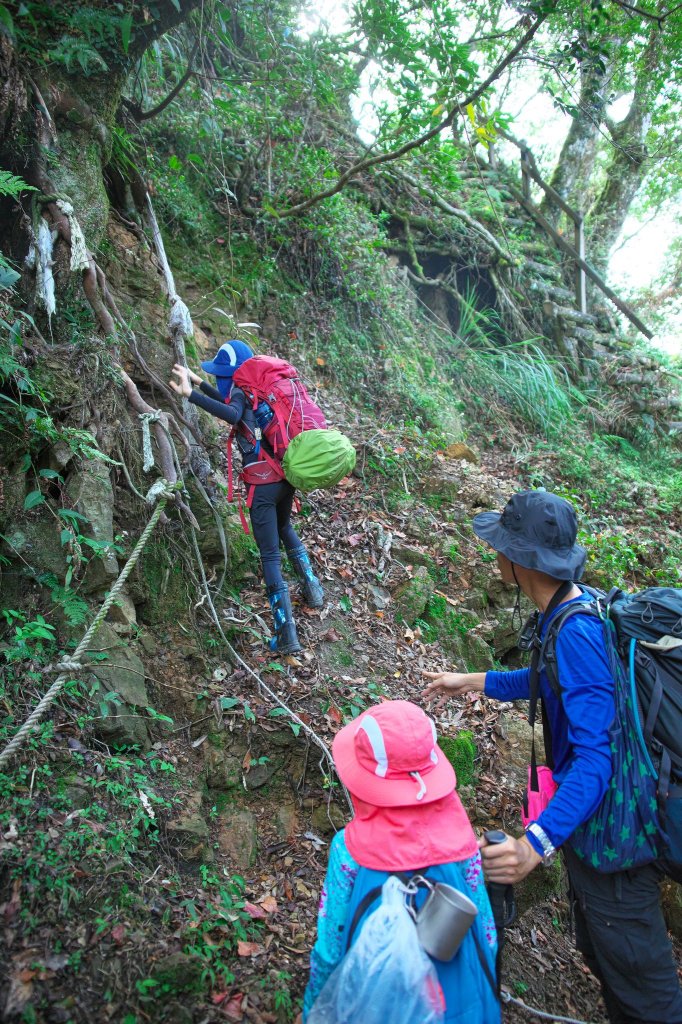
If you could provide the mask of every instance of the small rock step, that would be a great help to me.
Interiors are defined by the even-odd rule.
[[[602,341],[602,335],[597,331],[577,326],[573,326],[570,330],[570,334],[583,344],[594,345]]]
[[[570,324],[575,324],[592,327],[596,325],[597,319],[592,315],[587,313],[583,313],[574,308],[566,306],[560,306],[550,300],[546,300],[543,306],[544,312],[546,316],[554,317]]]
[[[520,269],[531,275],[535,274],[554,281],[561,281],[561,272],[559,268],[554,265],[546,264],[527,259],[525,260]]]
[[[545,243],[538,241],[520,241],[519,246],[524,252],[542,255],[547,255],[549,252],[549,248]]]

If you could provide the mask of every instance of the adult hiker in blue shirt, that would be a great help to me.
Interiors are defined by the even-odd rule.
[[[682,994],[660,905],[659,885],[664,873],[657,863],[604,875],[580,859],[567,840],[597,810],[607,790],[612,774],[609,728],[615,716],[614,687],[599,618],[577,614],[568,618],[556,638],[557,667],[562,697],[556,696],[541,665],[538,684],[551,741],[556,792],[538,818],[527,825],[525,835],[494,846],[483,845],[481,850],[487,882],[517,883],[541,863],[550,863],[559,847],[563,850],[575,905],[576,945],[600,982],[611,1024],[682,1024]],[[515,493],[502,513],[486,512],[474,517],[473,532],[495,550],[502,581],[517,586],[517,603],[521,590],[539,610],[542,637],[556,612],[568,603],[590,600],[573,582],[582,576],[586,551],[576,543],[577,521],[572,504],[546,490]],[[424,694],[427,698],[456,696],[475,689],[503,701],[529,699],[530,668],[512,671],[479,673],[431,672]]]

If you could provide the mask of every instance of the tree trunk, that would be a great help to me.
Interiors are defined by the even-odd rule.
[[[550,181],[554,190],[578,212],[584,212],[586,208],[585,198],[594,169],[601,136],[600,132],[611,81],[609,69],[605,69],[593,61],[585,61],[581,68],[581,84],[578,110],[572,122]],[[547,195],[541,203],[541,211],[555,227],[562,215],[560,210]]]
[[[588,259],[600,273],[606,273],[611,250],[620,233],[629,210],[649,168],[649,154],[646,141],[651,122],[655,99],[663,84],[660,69],[665,63],[663,39],[657,29],[652,29],[647,46],[643,53],[635,82],[633,100],[627,115],[620,123],[610,126],[613,143],[611,159],[606,169],[603,187],[589,211],[586,221],[586,234]]]
[[[4,83],[0,90],[0,166],[24,178],[36,191],[26,199],[24,215],[17,216],[18,207],[14,204],[11,217],[0,217],[0,248],[21,266],[44,220],[58,237],[44,259],[53,273],[58,301],[77,293],[81,283],[101,329],[107,334],[113,333],[117,313],[93,255],[103,239],[110,209],[102,170],[110,158],[112,133],[126,76],[151,42],[188,17],[200,0],[158,0],[151,15],[148,9],[135,4],[126,53],[120,36],[114,32],[97,51],[104,68],[82,74],[56,61],[47,63],[23,52],[21,32],[17,34],[16,49],[0,34],[0,69]],[[63,0],[53,4],[38,28],[45,51],[65,24],[63,14],[69,7]],[[107,0],[96,0],[87,7],[111,12],[112,20],[121,17],[120,5]],[[62,326],[70,338],[70,325],[55,319],[56,341]],[[74,259],[74,244],[82,242],[80,258]],[[85,37],[95,51],[101,40]],[[63,210],[65,202],[73,208],[69,214]],[[74,36],[74,46],[82,43],[81,37]],[[29,198],[33,215],[28,216]]]

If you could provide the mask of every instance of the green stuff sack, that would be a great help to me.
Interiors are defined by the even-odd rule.
[[[356,452],[348,438],[336,429],[312,429],[301,432],[289,442],[281,464],[288,483],[303,491],[332,487],[353,470],[356,462]]]

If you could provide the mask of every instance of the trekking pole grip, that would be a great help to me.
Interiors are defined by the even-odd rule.
[[[488,882],[487,888],[496,928],[499,934],[513,923],[517,915],[513,885],[506,883],[500,883]],[[491,830],[483,833],[483,837],[488,845],[498,845],[507,841],[507,835],[501,830]]]

